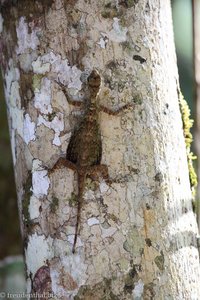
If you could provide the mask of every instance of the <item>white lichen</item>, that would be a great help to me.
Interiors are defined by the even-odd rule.
[[[61,285],[60,279],[61,273],[60,275],[60,270],[56,270],[56,268],[51,268],[50,271],[51,279],[51,283],[52,291],[56,296],[61,298],[62,297],[67,297],[67,293],[63,287],[63,285]]]
[[[25,251],[26,260],[27,264],[27,273],[30,274],[30,272],[34,275],[38,269],[42,266],[46,264],[47,260],[50,260],[53,256],[53,250],[52,243],[53,241],[51,237],[46,238],[44,235],[37,235],[37,233],[33,233],[35,234],[29,236],[29,239],[27,248]]]
[[[103,36],[101,37],[98,43],[102,49],[105,49],[108,42],[108,39],[106,35],[102,33]]]
[[[64,284],[68,284],[69,282],[64,283],[66,282],[63,280],[61,282],[61,273],[66,274],[65,277],[66,279],[67,273],[73,281],[77,287],[85,284],[87,276],[86,271],[88,266],[84,263],[79,255],[73,254],[75,255],[62,256],[59,260],[59,262],[56,262],[56,265],[50,268],[50,272],[52,284],[51,283],[52,290],[59,298],[60,299],[64,297],[68,299],[68,298],[72,299],[72,295],[75,296],[76,292],[76,291],[69,290],[65,288],[64,289]]]
[[[12,107],[20,107],[20,101],[21,99],[19,91],[20,87],[19,88],[19,83],[18,81],[14,81],[11,83],[10,92],[10,105],[12,105]]]
[[[7,71],[5,74],[6,87],[5,88],[6,99],[10,104],[10,91],[12,82],[16,81],[17,82],[20,78],[20,73],[18,68],[14,67],[14,64],[12,59],[9,59],[9,61]]]
[[[101,194],[102,194],[106,193],[109,189],[110,187],[105,183],[107,182],[103,181],[99,184],[101,185],[99,186]]]
[[[82,86],[82,83],[80,79],[82,72],[75,66],[71,67],[68,60],[66,59],[62,59],[61,55],[54,54],[53,50],[50,52],[37,58],[37,60],[32,63],[33,69],[35,73],[39,74],[43,74],[50,71],[53,73],[58,74],[55,80],[58,81],[67,86],[67,88],[76,90],[76,92],[80,90]]]
[[[38,29],[36,30],[37,29],[33,30],[33,28],[30,34],[28,28],[28,25],[25,20],[25,17],[21,17],[18,25],[16,28],[17,35],[18,41],[18,46],[16,50],[16,53],[19,54],[24,53],[26,49],[32,48],[30,49],[35,50],[39,44],[39,40],[37,34]]]
[[[73,89],[77,91],[81,90],[82,84],[81,80],[80,79],[82,72],[75,66],[71,67],[69,64],[67,59],[63,60],[59,57],[58,56],[58,60],[54,63],[52,65],[52,71],[57,73],[58,75],[58,81],[59,81],[64,84],[70,89]]]
[[[51,82],[50,80],[46,78],[42,78],[41,83],[41,87],[40,91],[35,91],[35,95],[34,104],[35,108],[36,108],[43,114],[45,114],[52,113],[51,98]]]
[[[40,56],[39,58],[38,56],[37,60],[32,62],[32,65],[34,73],[39,74],[43,74],[50,71],[50,63],[46,62],[48,63],[43,63]]]
[[[11,117],[11,129],[12,127],[11,136],[11,145],[13,161],[13,162],[15,166],[16,160],[16,135],[16,131],[23,139],[23,118],[24,120],[23,114],[23,110],[21,110],[18,108],[17,107],[15,108],[11,106],[10,105],[9,112],[9,113]],[[12,95],[11,96],[12,98]]]
[[[38,126],[42,124],[43,124],[47,127],[54,130],[55,134],[53,141],[53,144],[57,146],[59,146],[61,145],[61,141],[59,135],[60,137],[60,132],[64,130],[64,122],[63,113],[57,113],[53,119],[52,121],[48,121],[43,117],[40,115],[38,118]]]
[[[144,285],[144,284],[141,279],[136,283],[135,282],[135,286],[134,289],[132,293],[133,297],[133,299],[139,299],[137,300],[141,299],[142,295],[143,295]]]
[[[90,217],[87,221],[88,225],[90,226],[95,225],[100,223],[100,222],[97,218],[93,217],[91,219]]]
[[[15,141],[16,141],[15,137],[16,131],[23,139],[23,110],[20,105],[21,100],[19,90],[19,85],[18,80],[19,82],[20,76],[19,69],[14,67],[14,64],[12,59],[10,59],[8,65],[7,71],[5,73],[5,79],[6,83],[5,88],[5,95],[10,118],[11,122],[10,121],[11,131],[11,145],[13,160],[14,165],[16,161],[16,145]]]
[[[19,135],[23,138],[23,123],[24,119],[23,114],[23,110],[21,110],[16,107],[17,108],[11,107],[10,108],[10,114],[12,117],[12,123],[11,125],[13,130],[16,130]]]
[[[113,17],[114,22],[113,20],[113,28],[108,34],[108,36],[111,41],[119,43],[124,42],[127,40],[127,35],[128,29],[124,27],[122,27],[119,23],[120,19],[119,19],[115,17],[114,19]]]
[[[50,63],[51,65],[56,62],[56,63],[60,63],[61,59],[62,60],[60,55],[56,55],[53,51],[49,51],[51,52],[47,53],[40,57],[40,59],[42,62],[43,63]]]
[[[32,71],[33,67],[32,69],[32,61],[34,61],[37,57],[37,52],[35,51],[31,51],[31,53],[27,52],[28,53],[24,53],[20,55],[19,56],[19,60],[20,66],[23,71],[28,72]]]
[[[35,132],[35,122],[32,122],[29,114],[26,114],[24,118],[23,131],[24,140],[26,143],[27,144],[31,141],[36,139]]]
[[[48,174],[47,170],[42,168],[42,163],[40,160],[36,159],[34,161],[33,159],[32,177],[32,191],[35,197],[39,198],[44,196],[47,195],[48,189],[50,185],[50,181],[47,175],[49,175]]]
[[[85,282],[87,265],[85,264],[84,263],[81,256],[77,254],[72,254],[66,257],[65,255],[62,259],[61,257],[61,263],[62,265],[71,275],[80,285],[84,283]]]
[[[62,235],[59,237],[63,239],[56,239],[55,237],[53,244],[54,249],[54,253],[55,257],[57,257],[61,256],[61,257],[66,255],[67,250],[67,246],[66,239],[64,235],[64,233],[62,237]]]
[[[41,203],[39,199],[33,195],[30,198],[29,213],[30,218],[31,220],[39,217],[40,213],[39,209],[41,205]]]

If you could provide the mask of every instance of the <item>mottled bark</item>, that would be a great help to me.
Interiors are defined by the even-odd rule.
[[[27,270],[27,291],[43,293],[54,292],[54,299],[197,299],[200,295],[200,275],[199,258],[196,241],[197,227],[191,204],[191,195],[185,146],[178,100],[178,81],[171,20],[170,1],[157,0],[123,1],[86,1],[82,0],[72,1],[2,1],[0,21],[2,66],[4,78],[19,207]],[[80,120],[82,111],[68,102],[58,82],[65,85],[72,98],[82,101],[87,77],[94,67],[100,72],[103,82],[99,97],[100,104],[110,109],[116,109],[128,103],[134,104],[134,109],[128,109],[115,116],[100,112],[100,119],[103,147],[102,163],[107,165],[111,180],[109,184],[102,178],[93,180],[88,178],[86,182],[81,219],[81,228],[76,253],[72,254],[77,208],[77,173],[65,167],[48,172],[60,156],[65,155],[71,133]]]

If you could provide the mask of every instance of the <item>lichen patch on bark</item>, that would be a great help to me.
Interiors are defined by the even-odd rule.
[[[1,9],[0,26],[2,60],[14,166],[16,170],[16,179],[22,231],[24,236],[29,292],[32,284],[35,290],[52,291],[58,299],[127,299],[140,298],[149,299],[162,297],[188,299],[199,294],[199,265],[196,244],[197,228],[190,201],[191,196],[184,140],[176,86],[177,73],[174,60],[169,1],[92,1],[76,0],[32,1],[24,0],[11,4],[7,0]],[[107,165],[110,179],[106,180],[99,175],[95,178],[86,178],[81,215],[80,229],[76,252],[72,254],[77,211],[77,199],[78,191],[76,170],[62,167],[51,170],[59,157],[65,157],[70,137],[85,112],[81,107],[87,94],[87,77],[95,67],[101,75],[102,84],[98,100],[106,109],[99,113],[103,151],[101,163]],[[115,115],[108,114],[109,109],[115,111],[128,103],[132,106]],[[189,263],[191,268],[190,276],[184,276]],[[69,99],[76,100],[77,106],[72,105]]]

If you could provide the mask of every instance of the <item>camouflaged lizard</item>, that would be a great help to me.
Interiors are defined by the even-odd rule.
[[[98,96],[101,84],[101,78],[97,70],[95,68],[90,74],[87,79],[88,92],[84,102],[84,114],[78,125],[72,134],[66,152],[66,159],[62,158],[56,163],[56,167],[61,164],[76,171],[78,178],[78,199],[75,232],[74,240],[72,249],[72,253],[75,253],[77,238],[78,237],[81,218],[81,210],[83,203],[83,197],[85,186],[85,180],[88,175],[92,177],[92,174],[99,173],[108,180],[108,171],[106,165],[101,164],[102,150],[102,145],[99,118],[99,112],[102,111],[109,114],[116,115],[122,110],[126,109],[134,105],[132,104],[127,104],[115,111],[113,111],[101,105],[100,105]],[[63,85],[59,83],[68,100],[69,102],[69,98]],[[70,102],[79,105],[74,100],[70,101]]]

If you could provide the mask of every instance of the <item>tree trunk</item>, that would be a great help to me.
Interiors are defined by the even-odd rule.
[[[60,0],[32,1],[8,1],[2,1],[0,22],[2,62],[13,156],[27,272],[28,292],[53,293],[55,299],[200,299],[200,270],[196,236],[198,232],[195,217],[192,210],[191,195],[186,154],[178,96],[178,79],[172,29],[170,1],[157,0],[125,1],[64,1]],[[99,172],[96,177],[85,179],[79,234],[74,254],[72,253],[77,213],[77,171],[63,166],[53,168],[58,159],[64,156],[70,139],[86,111],[74,105],[66,95],[66,90],[72,100],[83,104],[88,88],[87,78],[93,69],[98,69],[102,82],[98,102],[107,109],[98,110],[103,152],[100,164],[108,166],[109,182]],[[126,108],[115,114],[107,112],[116,111],[126,104]]]

